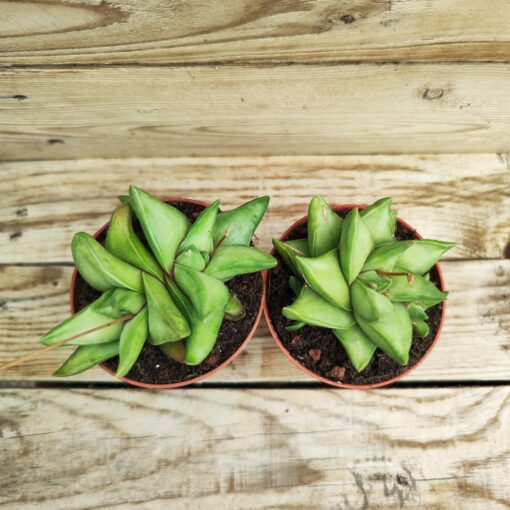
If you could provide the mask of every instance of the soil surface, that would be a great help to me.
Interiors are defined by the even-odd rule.
[[[284,328],[293,322],[282,315],[282,308],[289,305],[295,300],[295,296],[288,283],[292,273],[277,253],[278,265],[273,269],[268,271],[267,291],[268,301],[268,309],[271,322],[281,341],[287,350],[300,364],[324,378],[345,384],[362,385],[380,383],[398,376],[419,362],[431,346],[440,325],[442,313],[442,303],[427,310],[430,333],[423,339],[413,333],[409,364],[402,367],[379,349],[377,349],[369,365],[360,373],[356,371],[342,346],[331,330],[317,327],[306,326],[296,331],[288,331]],[[418,239],[414,231],[397,222],[396,235],[397,240],[409,240]],[[307,237],[307,225],[306,221],[289,234],[286,239],[299,239]],[[430,272],[431,281],[440,287],[436,265]],[[350,209],[334,209],[341,217],[345,217]]]
[[[263,286],[261,273],[237,276],[225,284],[242,302],[247,310],[244,318],[236,322],[224,320],[221,327],[216,344],[209,356],[200,365],[190,366],[179,363],[165,355],[158,347],[146,342],[137,361],[126,377],[130,379],[144,383],[157,384],[168,384],[186,381],[209,372],[220,365],[236,352],[244,341],[254,325],[259,308]],[[76,280],[75,293],[75,310],[78,311],[89,304],[100,296],[101,292],[94,289],[84,281],[78,273]],[[203,206],[186,202],[168,202],[180,210],[193,222],[204,208]],[[148,246],[140,224],[133,216],[133,226],[136,233],[143,243]],[[115,372],[118,365],[118,357],[114,357],[103,364]],[[103,244],[107,235],[105,230],[96,239]]]

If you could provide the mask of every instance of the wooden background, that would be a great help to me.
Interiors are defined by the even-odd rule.
[[[200,385],[186,390],[153,392],[127,388],[98,369],[64,381],[50,378],[69,351],[57,351],[0,375],[0,509],[312,509],[337,510],[410,508],[446,510],[510,508],[510,55],[510,6],[506,0],[230,0],[215,3],[195,0],[0,0],[0,363],[33,350],[40,336],[68,314],[68,286],[72,266],[69,244],[75,230],[94,231],[108,219],[116,198],[132,181],[154,193],[210,200],[220,196],[226,209],[260,194],[272,195],[271,207],[259,231],[262,247],[305,212],[310,195],[318,193],[335,202],[366,202],[391,194],[399,213],[426,236],[458,243],[442,265],[450,294],[444,331],[435,351],[413,374],[391,388],[364,392],[327,389],[298,371],[279,351],[263,322],[247,350],[229,367]]]

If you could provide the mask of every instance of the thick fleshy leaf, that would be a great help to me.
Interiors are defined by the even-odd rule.
[[[266,269],[275,267],[277,263],[276,259],[266,252],[250,246],[239,246],[229,245],[225,246],[222,244],[212,256],[207,266],[204,271],[204,273],[220,280],[225,281],[239,275],[257,272]]]
[[[189,229],[184,239],[179,248],[179,253],[193,247],[195,247],[198,251],[210,253],[213,249],[213,230],[217,216],[218,209],[220,204],[220,200],[217,200],[205,208]]]
[[[409,248],[409,244],[401,241],[394,241],[396,242],[385,243],[378,246],[370,253],[363,267],[363,271],[376,270],[391,272],[400,256]]]
[[[170,271],[173,264],[178,247],[184,239],[190,225],[189,221],[185,215],[175,208],[131,184],[130,189],[130,203],[141,225],[148,243],[158,262],[166,272]]]
[[[294,322],[284,328],[288,331],[296,331],[302,328],[307,325],[304,322],[296,321]]]
[[[428,314],[427,314],[422,306],[416,303],[409,303],[407,306],[407,310],[411,320],[413,322],[420,320],[424,321],[428,319]]]
[[[390,209],[392,200],[389,196],[378,200],[374,203],[361,211],[360,216],[370,232],[372,238],[375,245],[390,242],[394,240],[394,229],[395,221]]]
[[[300,279],[295,276],[290,276],[289,281],[289,285],[296,296],[300,294],[303,287],[303,283],[301,279]]]
[[[305,286],[296,300],[289,306],[283,308],[282,312],[285,317],[289,319],[315,326],[334,329],[343,329],[351,327],[354,323],[354,319],[351,313],[343,309],[331,304],[311,289]]]
[[[60,377],[65,377],[75,375],[83,372],[90,368],[119,354],[119,341],[112,342],[93,345],[79,346],[73,353],[56,372],[53,373],[53,376]]]
[[[81,232],[76,234],[73,238],[71,246],[73,259],[80,274],[87,283],[97,290],[105,291],[115,287],[119,287],[141,292],[143,291],[141,271],[108,252],[103,246],[87,233]]]
[[[176,259],[176,263],[184,266],[189,267],[198,271],[202,271],[205,267],[206,264],[203,256],[198,249],[194,246],[190,246],[190,248],[182,252],[178,255]]]
[[[207,317],[211,314],[220,311],[223,317],[224,310],[229,297],[229,290],[223,282],[214,277],[180,265],[176,265],[174,271],[174,276],[177,283],[180,288],[186,295],[191,302],[199,318],[203,319]]]
[[[331,208],[323,198],[319,196],[314,196],[310,203],[308,210],[308,244],[311,257],[317,257],[326,253],[334,249],[338,248],[340,240],[342,220]]]
[[[234,294],[230,292],[228,300],[224,311],[225,319],[231,321],[237,321],[242,319],[245,317],[246,313],[245,307],[241,300]]]
[[[222,241],[222,245],[242,245],[249,246],[256,229],[264,216],[268,206],[270,198],[269,196],[264,196],[248,202],[235,209],[220,213],[217,215],[213,231],[213,241],[215,246],[223,237],[228,229],[231,229],[227,237]]]
[[[353,326],[347,329],[337,330],[336,328],[333,332],[344,348],[349,358],[355,369],[359,372],[363,371],[370,362],[377,347],[361,329],[358,325],[354,324]]]
[[[433,240],[402,241],[409,244],[409,248],[398,259],[394,269],[396,271],[405,271],[417,274],[422,275],[431,269],[439,260],[444,253],[454,247],[456,243],[445,242]]]
[[[383,292],[390,287],[392,282],[390,277],[385,275],[381,275],[374,271],[368,271],[359,274],[357,279],[372,289],[378,292]]]
[[[428,324],[423,320],[419,320],[415,322],[413,322],[413,329],[419,337],[423,338],[427,336],[429,336],[428,335],[430,331]]]
[[[132,226],[131,206],[127,203],[116,208],[112,216],[110,224],[108,228],[105,247],[108,251],[120,259],[161,279],[163,278],[163,272],[156,260],[145,246],[136,235]]]
[[[300,276],[295,264],[295,258],[298,256],[303,256],[308,257],[309,255],[308,243],[307,239],[285,241],[281,241],[277,239],[273,239],[273,245],[285,263],[292,271],[296,276]]]
[[[365,319],[371,321],[379,319],[385,315],[393,313],[393,306],[390,300],[382,294],[372,289],[357,279],[353,283],[351,287],[351,301],[353,309],[356,313]]]
[[[412,340],[412,325],[405,306],[400,303],[394,303],[394,313],[384,316],[380,319],[376,321],[367,321],[355,313],[356,321],[367,336],[382,350],[393,359],[402,365],[407,365],[409,360],[409,353]]]
[[[125,324],[120,338],[119,351],[119,362],[116,374],[117,377],[123,377],[130,371],[138,358],[148,336],[148,312],[146,307],[132,319]]]
[[[185,339],[175,342],[169,342],[162,344],[158,346],[164,354],[171,358],[180,363],[184,363],[184,359],[186,350],[186,340]]]
[[[393,234],[395,234],[397,222],[398,215],[398,211],[392,210],[390,211],[391,221],[391,229]]]
[[[349,286],[354,281],[363,267],[366,260],[373,248],[373,241],[369,230],[365,225],[360,216],[358,209],[354,208],[349,213],[343,222],[340,244],[340,257],[341,267],[346,280]]]
[[[106,315],[112,318],[118,318],[130,313],[136,314],[145,306],[146,302],[145,295],[131,290],[117,288],[109,291],[109,299],[102,301],[94,306],[96,312]]]
[[[174,302],[165,286],[157,279],[144,272],[143,278],[147,300],[148,312],[148,321],[150,337],[150,342],[154,345],[159,345],[168,342],[177,341],[190,335],[190,328],[186,319]]]
[[[433,283],[418,275],[414,275],[410,280],[407,276],[391,276],[392,283],[388,290],[384,292],[390,300],[394,302],[413,302],[430,301],[441,302],[447,298],[448,293],[440,291]]]
[[[48,346],[55,344],[65,339],[97,327],[102,326],[112,321],[111,317],[97,311],[96,307],[99,309],[109,303],[113,292],[112,290],[106,292],[94,302],[65,320],[47,333],[41,340],[42,344]],[[119,339],[123,328],[124,323],[120,322],[94,332],[89,333],[79,338],[68,343],[68,345],[83,345],[105,343]],[[122,315],[113,318],[114,319],[122,316]]]
[[[311,288],[329,302],[350,311],[351,306],[349,296],[349,289],[343,276],[338,258],[338,250],[334,249],[318,257],[310,258],[297,256],[295,260],[298,269],[301,275]]]
[[[130,200],[130,199],[129,195],[119,195],[117,198],[121,204],[129,204]]]

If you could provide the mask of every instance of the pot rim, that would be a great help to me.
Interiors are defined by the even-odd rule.
[[[269,288],[267,284],[269,274],[266,269],[265,280],[266,281],[263,305],[264,314],[268,327],[273,338],[283,352],[290,361],[301,370],[310,376],[326,384],[340,388],[364,390],[386,386],[394,383],[407,376],[419,366],[429,355],[435,346],[439,339],[445,319],[446,311],[446,301],[443,301],[442,306],[441,319],[435,337],[427,350],[419,360],[411,367],[399,375],[390,379],[370,384],[349,384],[343,383],[326,378],[314,372],[303,365],[296,359],[291,354],[285,347],[281,341],[271,321],[268,305],[268,298]],[[282,241],[293,231],[308,220],[307,214],[296,221],[279,236],[279,240]],[[366,204],[329,204],[333,210],[341,209],[366,208]],[[415,234],[418,239],[423,239],[420,233],[399,216],[396,220]],[[441,290],[445,290],[443,275],[440,264],[436,262],[435,267],[437,271]],[[271,251],[271,255],[275,256],[276,252],[275,247]]]
[[[232,355],[219,365],[207,372],[191,379],[174,383],[159,384],[149,383],[145,383],[126,377],[115,378],[130,385],[150,389],[171,389],[186,386],[197,383],[207,378],[220,371],[228,365],[241,354],[253,336],[259,324],[263,310],[263,305],[266,287],[266,276],[265,272],[261,272],[262,283],[261,296],[256,317],[253,325],[245,339],[239,347]],[[70,284],[70,308],[71,314],[75,314],[75,308],[74,304],[76,280],[78,272],[75,266],[72,274]],[[206,207],[208,203],[203,201],[181,197],[164,197],[160,199],[166,202],[184,202],[199,205]],[[108,228],[110,223],[109,221],[93,234],[94,239],[98,237],[102,232]],[[98,365],[107,373],[115,377],[115,372],[102,363]]]

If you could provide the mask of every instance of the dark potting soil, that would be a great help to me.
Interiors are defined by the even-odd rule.
[[[295,296],[288,283],[292,273],[277,253],[278,265],[268,272],[267,291],[269,313],[271,322],[281,341],[289,353],[302,365],[311,371],[327,379],[346,384],[361,385],[380,383],[398,376],[419,362],[431,345],[439,328],[442,312],[442,303],[428,309],[430,333],[423,339],[414,334],[410,352],[409,364],[402,367],[379,349],[377,349],[369,365],[360,373],[356,371],[341,344],[330,330],[318,327],[306,326],[296,331],[288,331],[284,328],[293,322],[284,317],[281,311],[283,307],[288,306],[295,300]],[[396,235],[397,240],[409,240],[418,239],[414,231],[397,222]],[[299,239],[307,237],[307,223],[305,222],[293,230],[286,239]],[[440,287],[439,277],[435,266],[430,272],[430,280]],[[346,216],[350,209],[335,209],[342,218]]]
[[[209,372],[221,364],[237,351],[251,330],[255,322],[259,308],[263,286],[261,273],[237,276],[225,284],[241,301],[245,305],[246,313],[244,318],[236,322],[224,320],[220,329],[217,341],[211,353],[200,365],[190,366],[175,361],[164,354],[158,347],[146,342],[137,361],[126,377],[139,382],[153,384],[170,384],[188,380]],[[79,311],[99,297],[102,293],[94,289],[84,281],[78,273],[76,280],[75,291],[75,310]],[[168,202],[181,211],[193,222],[204,208],[203,206],[186,202]],[[133,227],[136,233],[143,243],[148,246],[142,229],[136,218],[133,218]],[[117,356],[104,363],[111,370],[116,371],[119,360]],[[104,243],[107,231],[103,231],[97,238],[99,242]]]

